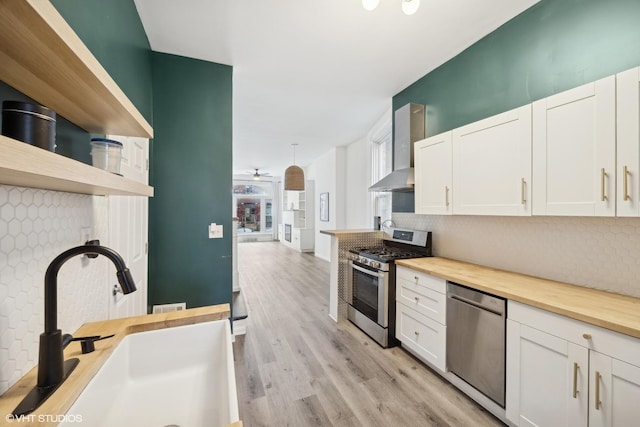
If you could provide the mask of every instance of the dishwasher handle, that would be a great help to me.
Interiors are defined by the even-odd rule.
[[[498,297],[479,291],[460,286],[452,282],[448,282],[448,290],[447,297],[454,300],[470,305],[479,309],[487,311],[499,316],[505,316],[505,299]]]

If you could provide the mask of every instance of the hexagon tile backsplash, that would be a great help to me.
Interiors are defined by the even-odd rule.
[[[533,217],[447,216],[437,216],[394,213],[393,219],[398,227],[432,231],[434,255],[488,266],[520,273],[633,296],[640,298],[640,218]]]
[[[44,327],[44,276],[46,269],[55,256],[67,249],[84,243],[84,232],[88,229],[90,238],[104,238],[108,227],[107,201],[105,197],[92,196],[0,185],[0,394],[5,391],[28,371],[37,364],[39,337]],[[109,289],[106,281],[108,261],[102,257],[92,259],[77,257],[67,262],[61,270],[58,279],[58,324],[64,333],[72,333],[87,321],[104,319],[108,317]]]

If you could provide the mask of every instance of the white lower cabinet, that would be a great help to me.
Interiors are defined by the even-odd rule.
[[[535,308],[509,301],[507,328],[507,389],[506,418],[517,426],[617,427],[637,425],[640,419],[640,368],[632,363],[640,364],[640,340]]]
[[[403,347],[428,364],[443,373],[446,369],[446,311],[446,281],[405,267],[398,266],[396,274],[396,338],[401,341]]]
[[[590,382],[589,427],[623,427],[635,425],[640,425],[640,367],[630,364],[595,351],[590,351]],[[640,363],[640,353],[636,352],[634,363]]]
[[[314,251],[315,241],[315,232],[313,228],[300,228],[295,224],[299,224],[299,216],[302,211],[283,211],[283,224],[279,224],[279,232],[280,242],[292,248],[302,252]],[[286,231],[286,227],[290,227],[290,240],[287,240]],[[280,227],[282,228],[282,232],[280,232]]]
[[[294,248],[302,252],[313,251],[314,247],[314,229],[304,229],[294,228],[292,231],[292,244]]]
[[[588,384],[588,349],[570,343],[562,339],[511,320],[507,320],[507,393],[506,410],[507,418],[519,426],[569,426],[574,427],[587,426]],[[576,392],[574,395],[574,374]]]

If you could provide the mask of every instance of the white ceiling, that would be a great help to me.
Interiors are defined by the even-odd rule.
[[[296,164],[306,166],[334,146],[347,145],[363,137],[391,106],[391,97],[539,0],[423,0],[416,15],[406,16],[401,11],[401,0],[382,0],[380,6],[372,12],[365,11],[357,0],[134,0],[153,50],[216,62],[233,66],[233,171],[237,174],[256,169],[278,175],[292,162],[292,143],[297,143]]]

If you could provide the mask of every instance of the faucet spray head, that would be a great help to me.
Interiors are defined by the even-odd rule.
[[[133,278],[128,268],[124,268],[123,270],[118,270],[116,274],[122,290],[123,294],[128,294],[133,292],[137,289]]]

